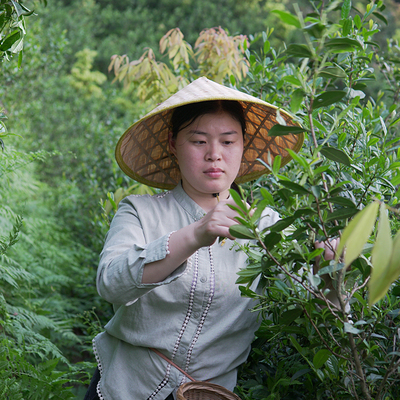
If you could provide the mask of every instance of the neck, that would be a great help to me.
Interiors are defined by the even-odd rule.
[[[226,200],[229,196],[229,189],[220,192],[208,193],[204,193],[198,192],[191,187],[182,182],[182,186],[187,195],[201,207],[205,212],[209,212],[217,205],[220,200]],[[214,194],[218,193],[218,197]]]

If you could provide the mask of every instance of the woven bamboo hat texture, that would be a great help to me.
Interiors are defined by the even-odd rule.
[[[239,184],[255,179],[270,171],[256,159],[262,159],[267,165],[277,154],[282,157],[281,163],[282,167],[292,159],[286,149],[288,148],[298,152],[302,146],[304,138],[303,134],[291,134],[273,137],[268,136],[268,132],[273,125],[277,124],[276,115],[277,107],[250,95],[214,82],[202,76],[173,95],[127,129],[118,142],[115,155],[118,163],[123,172],[135,180],[146,185],[163,189],[171,189],[177,185],[181,178],[178,164],[169,149],[168,138],[170,118],[175,108],[187,104],[213,100],[236,100],[243,106],[246,123],[246,130],[244,140],[244,150],[241,166],[235,182]],[[286,122],[287,126],[299,126],[287,112],[280,110],[280,114]]]

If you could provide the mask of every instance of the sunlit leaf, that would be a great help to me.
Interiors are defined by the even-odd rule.
[[[291,13],[279,10],[272,10],[272,12],[278,15],[282,21],[297,28],[301,28],[301,25],[299,19]]]
[[[346,228],[343,230],[341,238],[336,254],[336,260],[341,254],[346,246],[344,260],[346,267],[352,263],[360,254],[365,244],[370,236],[375,223],[377,214],[379,207],[379,202],[373,202],[367,206],[361,211],[355,215]]]
[[[344,0],[341,9],[341,18],[344,19],[348,18],[351,10],[352,5],[352,1],[350,0]]]
[[[383,202],[380,207],[379,223],[377,237],[372,251],[371,258],[373,268],[371,271],[371,278],[368,284],[369,290],[369,302],[371,306],[385,296],[390,285],[393,281],[391,276],[389,274],[391,263],[393,247],[393,242],[391,236],[391,230],[386,208]],[[392,261],[397,261],[398,253],[395,248],[396,254]]]
[[[274,159],[272,168],[273,172],[275,175],[279,173],[279,170],[281,166],[281,157],[280,155],[276,155]]]
[[[302,103],[304,96],[304,91],[301,89],[297,89],[292,93],[290,105],[292,113],[297,113],[297,111],[299,111],[301,103]]]
[[[348,333],[358,334],[362,332],[362,330],[356,328],[354,325],[347,322],[345,322],[344,325],[344,330],[347,334]]]
[[[347,18],[343,20],[343,36],[348,36],[351,31],[352,26],[352,22],[351,18]]]
[[[372,265],[374,266],[372,276],[374,280],[382,275],[389,264],[390,258],[392,251],[392,246],[391,232],[390,225],[385,204],[381,203],[380,207],[379,220],[378,230],[376,239],[371,256]]]
[[[387,268],[387,273],[390,279],[392,279],[392,282],[397,279],[400,274],[400,231],[399,231],[393,240],[393,249],[388,269]]]

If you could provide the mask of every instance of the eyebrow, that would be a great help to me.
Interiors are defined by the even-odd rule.
[[[195,130],[191,130],[188,132],[186,132],[186,135],[191,135],[195,134],[204,135],[210,135],[208,134],[210,133],[197,130],[193,129]],[[219,135],[230,135],[239,134],[239,132],[235,131],[231,131],[223,132]]]

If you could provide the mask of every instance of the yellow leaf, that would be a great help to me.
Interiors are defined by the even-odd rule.
[[[400,230],[396,235],[393,241],[393,249],[388,269],[387,271],[388,275],[392,281],[392,282],[397,279],[400,273]]]
[[[371,258],[372,264],[374,268],[372,273],[375,275],[381,275],[385,271],[389,264],[390,259],[392,252],[393,244],[392,242],[390,225],[385,204],[381,202],[380,209],[379,222],[377,235],[374,247],[372,251]]]
[[[389,287],[392,282],[388,274],[389,268],[389,263],[391,258],[393,247],[393,242],[391,236],[391,231],[386,206],[381,202],[380,211],[380,218],[377,236],[372,252],[371,257],[373,268],[371,272],[371,278],[369,282],[369,298],[370,306],[379,300],[384,297]]]
[[[373,202],[363,209],[362,211],[358,212],[343,231],[339,245],[336,254],[336,261],[346,247],[344,259],[345,265],[346,267],[352,263],[360,254],[371,233],[375,223],[377,213],[379,206],[379,202]]]

